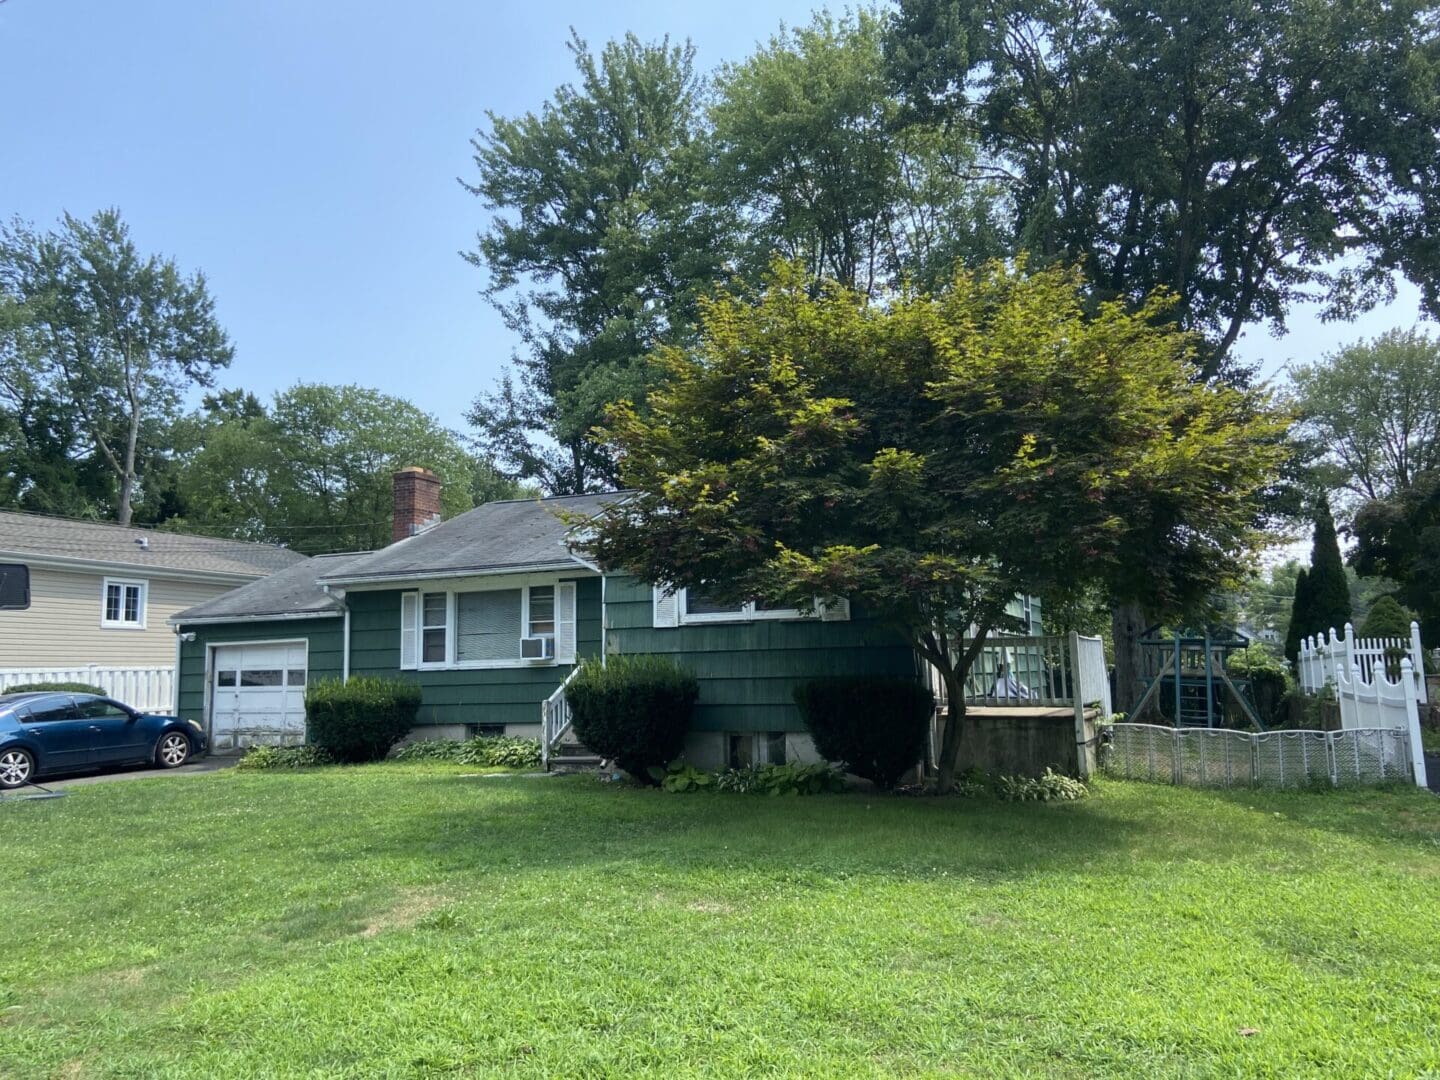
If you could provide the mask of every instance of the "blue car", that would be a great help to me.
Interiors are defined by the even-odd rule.
[[[102,769],[112,766],[152,762],[162,768],[176,768],[208,748],[200,725],[174,717],[144,714],[106,697],[79,693],[32,692],[0,695],[0,789],[14,789],[46,775]]]

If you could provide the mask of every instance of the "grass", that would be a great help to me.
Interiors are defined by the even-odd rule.
[[[837,796],[796,799],[641,792],[584,779],[463,778],[455,770],[386,765],[299,773],[232,774],[82,786],[65,799],[0,808],[0,1076],[778,1076],[1413,1076],[1440,1072],[1440,801],[1420,792],[1220,793],[1110,782],[1083,803],[1046,805]]]

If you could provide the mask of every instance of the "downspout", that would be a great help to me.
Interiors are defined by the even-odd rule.
[[[347,603],[343,612],[342,666],[342,684],[347,684],[350,676],[350,642],[351,614]]]
[[[607,587],[608,575],[601,573],[601,660],[602,668],[608,667],[608,616]]]
[[[172,715],[179,717],[180,701],[181,667],[182,655],[182,636],[180,627],[177,625],[172,627],[175,637],[175,662],[172,678],[173,682],[172,691]]]

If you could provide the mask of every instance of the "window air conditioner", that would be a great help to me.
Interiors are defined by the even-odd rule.
[[[533,662],[540,662],[554,659],[554,637],[527,637],[521,639],[521,659]]]

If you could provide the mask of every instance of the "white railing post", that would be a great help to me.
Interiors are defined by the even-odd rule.
[[[1417,621],[1412,621],[1410,628],[1409,657],[1414,669],[1414,676],[1417,694],[1417,699],[1420,704],[1428,704],[1428,691],[1425,675],[1424,655],[1419,625]]]
[[[1401,681],[1405,704],[1407,723],[1406,727],[1413,773],[1416,785],[1424,789],[1428,786],[1419,719],[1418,700],[1411,661],[1407,658],[1401,660]]]

